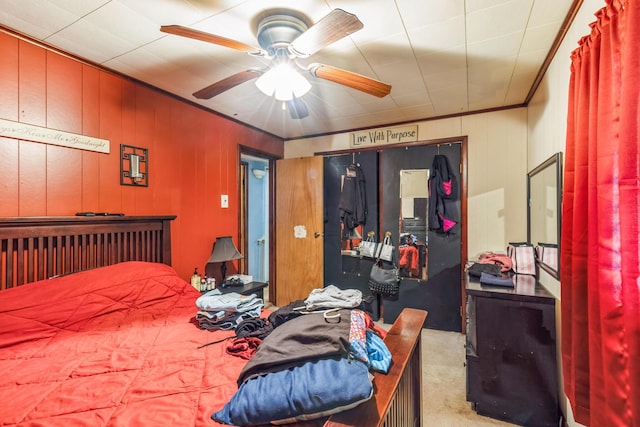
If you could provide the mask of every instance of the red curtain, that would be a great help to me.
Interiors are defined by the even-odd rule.
[[[638,0],[606,0],[606,6],[596,13],[597,20],[591,26],[591,34],[579,40],[579,47],[572,52],[571,77],[570,82],[562,216],[561,261],[562,358],[565,387],[576,421],[589,426],[640,426],[640,276],[639,259],[640,163],[638,147],[640,143],[640,8]]]

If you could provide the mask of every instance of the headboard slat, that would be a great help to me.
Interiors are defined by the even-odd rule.
[[[44,277],[48,277],[52,276],[55,270],[54,266],[55,266],[54,250],[53,243],[54,243],[52,238],[47,238],[47,251],[46,255],[47,261],[47,268]],[[13,282],[8,282],[11,283]]]
[[[41,280],[46,277],[44,267],[45,269],[45,255],[44,238],[40,236],[36,239],[38,251],[37,249],[37,273],[36,280]]]
[[[132,260],[159,262],[171,265],[170,223],[176,216],[142,216],[126,217],[115,216],[79,217],[0,217],[0,290],[55,276]]]
[[[18,282],[24,282],[24,250],[23,239],[17,239],[16,243],[17,243],[16,253],[17,257],[16,256],[17,264],[17,278]]]
[[[53,255],[55,260],[54,269],[50,274],[54,275],[59,271],[64,271],[62,266],[63,256],[63,251],[62,238],[60,237],[55,238],[51,238],[54,239],[55,246],[54,244],[54,253]]]

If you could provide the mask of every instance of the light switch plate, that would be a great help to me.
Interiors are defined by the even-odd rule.
[[[223,195],[225,194],[221,195],[221,208],[228,208],[229,206],[228,195]]]

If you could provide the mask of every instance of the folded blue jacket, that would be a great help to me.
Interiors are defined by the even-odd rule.
[[[480,284],[484,284],[509,287],[514,287],[514,281],[509,277],[499,277],[483,272],[482,271],[480,278]]]
[[[384,373],[384,374],[388,373],[391,363],[392,356],[385,343],[380,337],[370,330],[366,330],[369,365],[372,370]]]

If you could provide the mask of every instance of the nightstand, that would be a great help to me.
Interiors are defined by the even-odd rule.
[[[222,294],[234,292],[243,295],[249,295],[253,294],[264,301],[264,297],[263,290],[267,285],[267,283],[254,281],[246,284],[242,286],[217,286],[216,289],[219,289]]]

